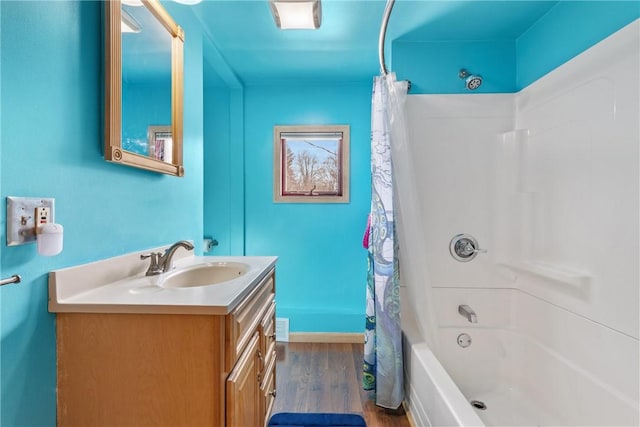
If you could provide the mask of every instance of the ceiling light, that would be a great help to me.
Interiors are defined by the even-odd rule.
[[[123,8],[121,11],[121,33],[139,33],[141,30],[141,25],[126,11]]]
[[[269,0],[270,7],[276,24],[280,29],[316,29],[320,27],[321,23],[321,17],[322,13],[320,0]]]
[[[143,4],[141,0],[121,0],[121,3],[125,5],[136,7],[143,6]]]
[[[174,0],[175,2],[187,5],[194,5],[199,3],[203,0]]]

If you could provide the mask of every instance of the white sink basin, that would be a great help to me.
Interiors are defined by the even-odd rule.
[[[158,285],[165,288],[182,288],[212,285],[221,283],[236,279],[246,274],[249,269],[249,265],[243,263],[229,262],[217,262],[213,263],[208,263],[184,268],[167,274],[159,280]]]

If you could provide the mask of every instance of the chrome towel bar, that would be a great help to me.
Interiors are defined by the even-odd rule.
[[[7,278],[3,279],[0,280],[0,286],[3,286],[8,284],[19,283],[21,282],[21,276],[16,274]]]

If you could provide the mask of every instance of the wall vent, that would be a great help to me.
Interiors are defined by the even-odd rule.
[[[289,318],[276,318],[276,341],[285,342],[289,341]]]

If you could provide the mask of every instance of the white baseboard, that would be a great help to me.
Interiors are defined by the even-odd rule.
[[[364,333],[336,333],[314,332],[291,332],[289,335],[289,342],[325,343],[364,343]]]

